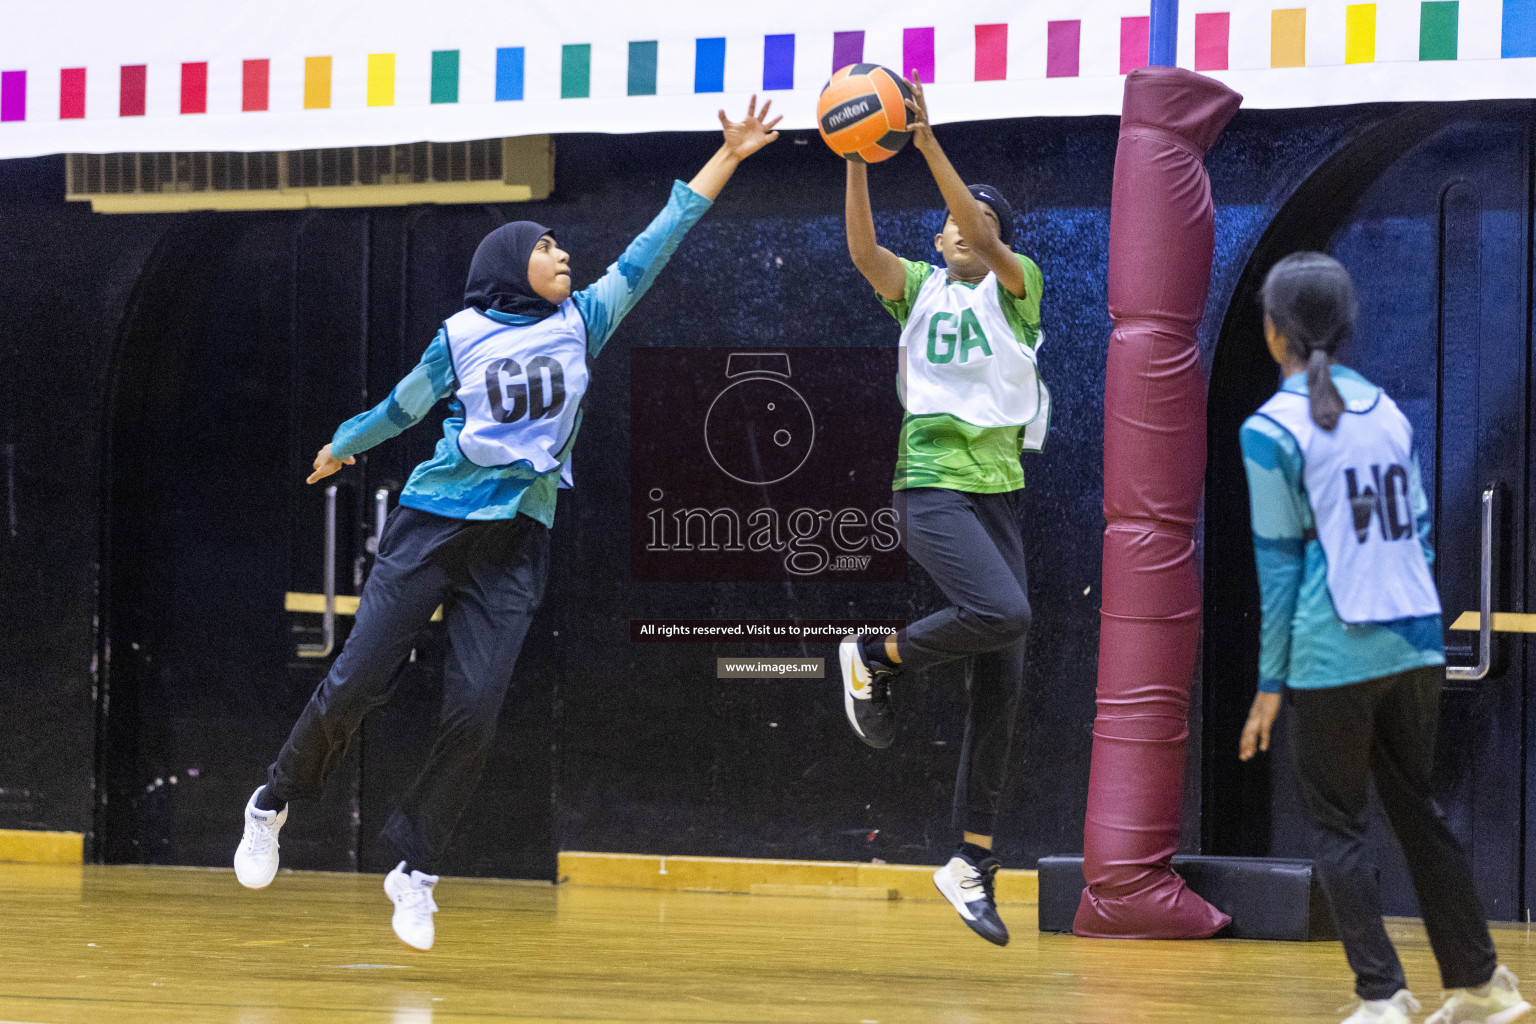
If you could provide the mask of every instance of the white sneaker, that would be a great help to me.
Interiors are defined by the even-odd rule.
[[[969,927],[986,940],[1000,946],[1008,945],[1009,934],[997,911],[994,893],[994,880],[1000,865],[995,858],[989,858],[979,864],[974,864],[957,853],[947,863],[936,870],[933,876],[935,886],[950,903]]]
[[[1489,982],[1476,989],[1456,989],[1451,991],[1442,1007],[1428,1018],[1427,1024],[1508,1024],[1530,1011],[1531,1005],[1522,998],[1518,990],[1518,980],[1506,966],[1500,964]]]
[[[1421,1011],[1422,1007],[1407,989],[1401,989],[1388,1000],[1363,1000],[1357,1010],[1342,1022],[1342,1024],[1411,1024],[1411,1014]]]
[[[889,673],[873,673],[860,652],[860,635],[853,634],[843,638],[839,646],[839,652],[845,711],[847,717],[856,734],[865,744],[876,749],[888,747],[894,739],[894,722],[889,691]]]
[[[262,889],[271,883],[279,867],[279,832],[286,821],[287,807],[279,811],[267,811],[256,807],[256,797],[264,787],[259,787],[248,800],[244,814],[245,822],[243,836],[234,857],[234,868],[238,881],[247,888]]]
[[[433,915],[439,910],[433,898],[433,890],[440,877],[414,870],[408,875],[402,870],[407,862],[401,861],[384,879],[384,890],[396,905],[391,924],[397,936],[408,945],[419,950],[430,950],[434,944],[435,932]]]

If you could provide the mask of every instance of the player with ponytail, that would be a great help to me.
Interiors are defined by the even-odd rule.
[[[1375,784],[1408,866],[1449,998],[1427,1024],[1509,1023],[1529,1010],[1512,975],[1497,959],[1466,857],[1432,801],[1431,773],[1444,661],[1439,598],[1430,574],[1429,514],[1409,423],[1389,396],[1334,358],[1352,333],[1359,308],[1346,268],[1323,253],[1295,253],[1273,266],[1262,287],[1265,340],[1284,377],[1280,390],[1241,426],[1262,602],[1260,686],[1239,744],[1242,761],[1267,749],[1283,691],[1303,804],[1316,831],[1316,865],[1362,1001],[1344,1024],[1406,1024],[1418,1008],[1384,927],[1376,869],[1366,857],[1368,782]]]
[[[1279,262],[1267,277],[1260,296],[1274,334],[1266,330],[1266,337],[1277,336],[1285,340],[1287,353],[1304,364],[1312,419],[1323,430],[1334,430],[1345,406],[1328,370],[1340,345],[1348,338],[1358,314],[1358,305],[1350,277],[1339,263],[1322,253],[1296,253]]]

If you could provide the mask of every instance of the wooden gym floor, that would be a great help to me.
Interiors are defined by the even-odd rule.
[[[1097,941],[1037,933],[1031,905],[1004,907],[1014,942],[1002,950],[973,937],[944,903],[666,892],[447,879],[439,886],[438,945],[430,954],[412,951],[394,939],[379,876],[285,872],[266,892],[245,892],[227,870],[0,865],[0,1021],[45,1024],[308,1024],[491,1024],[495,1022],[677,1022],[681,1024],[983,1024],[1018,1021],[1030,1024],[1230,1024],[1337,1022],[1350,995],[1350,979],[1337,944],[1268,944],[1232,941],[1169,943]],[[1438,1002],[1438,980],[1421,927],[1406,921],[1392,924],[1413,986],[1428,1007]],[[1524,925],[1495,931],[1503,961],[1536,982],[1536,946]]]

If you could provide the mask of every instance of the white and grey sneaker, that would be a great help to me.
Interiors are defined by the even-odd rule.
[[[989,858],[975,865],[963,856],[956,854],[943,866],[936,870],[933,876],[935,885],[956,910],[967,925],[986,940],[1000,946],[1008,945],[1009,933],[997,913],[994,892],[994,879],[1000,864],[995,858]]]
[[[271,883],[279,867],[279,832],[286,821],[287,807],[277,811],[262,810],[256,806],[256,797],[264,787],[258,787],[249,799],[244,812],[245,823],[243,836],[234,857],[234,868],[238,881],[247,888],[262,889]]]
[[[860,648],[860,637],[855,634],[842,639],[839,650],[845,712],[855,732],[864,743],[876,749],[888,747],[894,739],[894,723],[889,692],[889,673],[873,672],[865,661]]]
[[[1401,989],[1389,999],[1381,1000],[1362,1000],[1358,1008],[1341,1024],[1411,1024],[1411,1015],[1420,1011],[1422,1007],[1407,989]]]
[[[394,932],[406,944],[418,950],[430,950],[434,944],[435,930],[433,915],[439,910],[433,898],[433,890],[440,877],[414,870],[407,874],[403,870],[407,862],[401,861],[384,879],[384,889],[395,905],[392,921]]]
[[[1505,965],[1499,965],[1490,981],[1481,987],[1451,990],[1443,1006],[1428,1018],[1427,1024],[1508,1024],[1529,1012],[1532,1006],[1519,994],[1517,977]]]

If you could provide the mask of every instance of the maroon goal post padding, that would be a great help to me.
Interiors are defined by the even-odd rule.
[[[1228,924],[1228,917],[1188,889],[1169,864],[1179,845],[1190,690],[1200,642],[1201,592],[1195,561],[1193,529],[1199,512],[1206,462],[1206,384],[1195,336],[1206,303],[1214,245],[1214,211],[1203,156],[1239,107],[1242,97],[1217,81],[1178,68],[1150,67],[1130,72],[1126,83],[1112,194],[1108,273],[1109,310],[1114,322],[1106,370],[1102,608],[1096,715],[1084,838],[1084,888],[1073,931],[1089,937],[1207,938]]]

